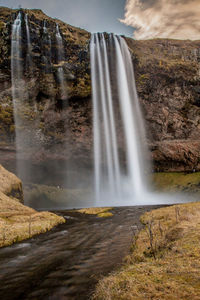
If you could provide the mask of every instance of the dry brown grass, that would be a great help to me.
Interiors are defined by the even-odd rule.
[[[141,219],[146,226],[139,234],[136,242],[133,246],[133,253],[127,257],[124,267],[103,279],[98,284],[93,299],[111,299],[116,300],[121,299],[125,300],[156,299],[168,300],[187,299],[200,299],[200,202],[181,205],[158,209],[145,214]],[[149,230],[149,224],[151,224],[153,239],[150,239]]]
[[[99,217],[110,217],[114,215],[110,212],[109,212],[112,208],[109,207],[105,208],[93,207],[95,208],[86,208],[78,210],[77,211],[77,212],[86,214],[97,215]]]
[[[8,171],[1,165],[0,166],[0,192],[5,193],[3,194],[10,195],[12,192],[12,190],[16,191],[19,190],[22,194],[22,185],[21,181],[17,176],[12,173]]]
[[[47,212],[43,212],[37,213],[34,209],[27,207],[20,203],[16,200],[10,198],[1,192],[0,193],[0,247],[11,245],[12,243],[20,241],[31,237],[40,233],[46,232],[46,231],[51,229],[55,226],[61,223],[65,223],[65,219],[52,213]]]

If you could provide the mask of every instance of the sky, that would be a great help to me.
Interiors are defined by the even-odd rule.
[[[137,39],[162,38],[187,39],[195,40],[200,39],[200,0],[127,0],[126,5],[125,12],[125,16],[122,21],[125,24],[137,28],[134,32],[134,37]]]
[[[12,8],[18,8],[20,4],[24,8],[36,8],[41,9],[49,16],[60,19],[68,24],[76,26],[87,30],[91,32],[113,32],[117,34],[122,34],[126,36],[133,36],[133,28],[126,25],[118,20],[124,18],[124,12],[126,0],[0,0],[0,6],[6,6]]]
[[[5,6],[13,8],[18,8],[20,4],[24,8],[36,8],[41,9],[49,16],[60,19],[65,22],[72,25],[83,28],[91,32],[113,32],[117,34],[134,37],[136,39],[165,38],[200,40],[200,0],[0,0],[0,6]]]

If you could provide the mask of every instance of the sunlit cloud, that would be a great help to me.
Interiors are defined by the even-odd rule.
[[[200,0],[127,0],[125,8],[125,17],[121,22],[127,25],[131,26],[135,28],[134,34],[134,38],[139,39],[162,38],[185,39],[197,40],[200,39]]]

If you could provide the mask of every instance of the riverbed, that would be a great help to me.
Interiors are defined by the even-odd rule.
[[[49,232],[40,235],[12,246],[0,249],[0,299],[8,300],[15,299],[19,300],[40,299],[56,300],[73,299],[82,300],[89,299],[99,278],[107,274],[122,265],[124,257],[129,254],[134,231],[141,228],[142,226],[139,220],[141,215],[145,212],[160,206],[138,206],[134,207],[121,207],[112,209],[113,217],[101,218],[94,215],[89,215],[83,214],[73,211],[58,211],[56,213],[65,217],[66,223],[58,226]]]

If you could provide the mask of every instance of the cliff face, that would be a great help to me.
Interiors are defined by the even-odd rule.
[[[156,169],[159,170],[171,171],[200,170],[200,41],[161,40],[161,39],[142,41],[134,41],[127,38],[127,42],[133,54],[133,57],[138,94],[142,105],[146,121],[147,133],[150,146]]]
[[[29,163],[38,181],[42,178],[44,183],[49,183],[48,179],[44,182],[44,174],[54,172],[54,184],[56,184],[55,177],[63,172],[62,168],[66,163],[71,170],[70,179],[79,175],[81,169],[88,170],[92,168],[92,110],[89,48],[90,34],[85,31],[66,24],[58,20],[51,19],[39,10],[23,10],[22,15],[28,14],[31,40],[31,63],[27,66],[27,36],[24,21],[22,23],[22,45],[24,77],[25,86],[23,118],[25,126],[21,129],[30,137],[30,141],[21,158]],[[143,41],[136,41],[126,38],[129,47],[133,58],[137,88],[146,123],[148,141],[154,161],[155,170],[163,171],[183,171],[200,170],[200,41],[153,40]],[[0,8],[0,157],[0,162],[11,170],[15,171],[15,136],[11,84],[11,31],[13,22],[17,15],[17,11],[5,8]],[[56,58],[59,48],[56,42],[56,23],[59,26],[63,41],[65,57],[63,61],[58,63]],[[66,80],[67,99],[60,93],[58,74],[58,66],[62,66]],[[44,33],[44,20],[49,33]],[[73,171],[75,165],[78,172]],[[51,50],[49,54],[50,45],[51,40]]]

